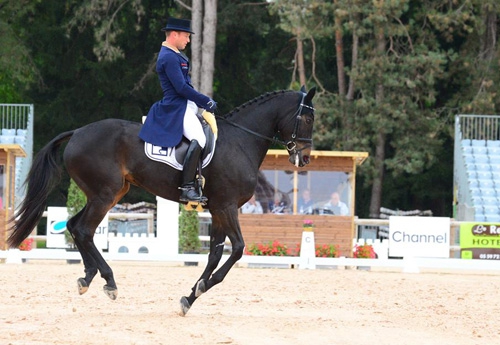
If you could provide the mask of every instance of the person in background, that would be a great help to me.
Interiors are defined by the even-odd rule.
[[[261,214],[263,213],[263,209],[259,201],[256,200],[255,195],[253,195],[250,200],[245,203],[241,208],[241,212],[244,214]]]
[[[344,202],[340,201],[340,196],[338,192],[332,192],[330,201],[325,204],[323,208],[326,210],[330,210],[333,214],[334,215],[339,215],[344,216],[349,214],[349,210],[347,206]]]
[[[299,215],[300,214],[312,214],[313,212],[313,206],[314,202],[311,198],[309,189],[304,189],[302,193],[302,196],[299,200],[297,206]]]
[[[288,213],[287,206],[286,202],[283,199],[281,193],[275,193],[274,200],[274,204],[272,205],[271,212],[277,214],[281,214]]]

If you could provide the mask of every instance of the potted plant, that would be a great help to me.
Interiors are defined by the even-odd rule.
[[[201,242],[199,238],[199,222],[198,215],[196,210],[187,210],[180,204],[181,209],[179,219],[179,249],[180,253],[189,254],[196,254],[200,253],[201,249]],[[199,264],[196,262],[186,262],[185,265],[191,265],[196,266]]]
[[[312,220],[304,220],[303,223],[303,231],[313,231],[313,229],[314,225]]]
[[[355,245],[353,255],[354,258],[362,258],[373,259],[377,257],[377,255],[374,250],[372,245],[366,244],[362,245]],[[359,266],[356,268],[363,270],[370,270],[370,266]]]
[[[68,190],[67,202],[66,204],[68,215],[68,219],[72,217],[78,213],[86,204],[87,200],[85,194],[81,190],[76,184],[73,179],[70,179],[70,184]],[[77,251],[75,246],[74,239],[70,232],[66,229],[64,233],[66,243],[69,247],[66,251]],[[67,263],[80,263],[82,260],[67,260]]]

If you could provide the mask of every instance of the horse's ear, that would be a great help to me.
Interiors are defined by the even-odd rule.
[[[313,87],[307,94],[304,101],[307,102],[311,102],[316,92],[316,87]]]
[[[306,85],[302,85],[300,91],[303,93],[307,93],[305,86]]]

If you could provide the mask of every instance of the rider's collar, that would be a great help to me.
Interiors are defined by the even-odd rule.
[[[162,46],[164,46],[178,53],[180,53],[180,51],[175,47],[169,44],[165,41],[163,41],[162,44]]]

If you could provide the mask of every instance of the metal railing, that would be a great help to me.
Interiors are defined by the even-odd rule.
[[[465,115],[463,114],[456,117],[457,124],[459,127],[461,135],[460,139],[487,140],[500,140],[500,116],[494,115]]]
[[[18,206],[25,194],[25,188],[23,184],[27,176],[29,169],[31,166],[33,154],[33,140],[34,118],[34,108],[33,104],[0,104],[0,129],[13,130],[17,132],[22,129],[23,133],[24,139],[20,144],[26,153],[27,157],[16,157],[16,164],[15,197],[15,205]]]

